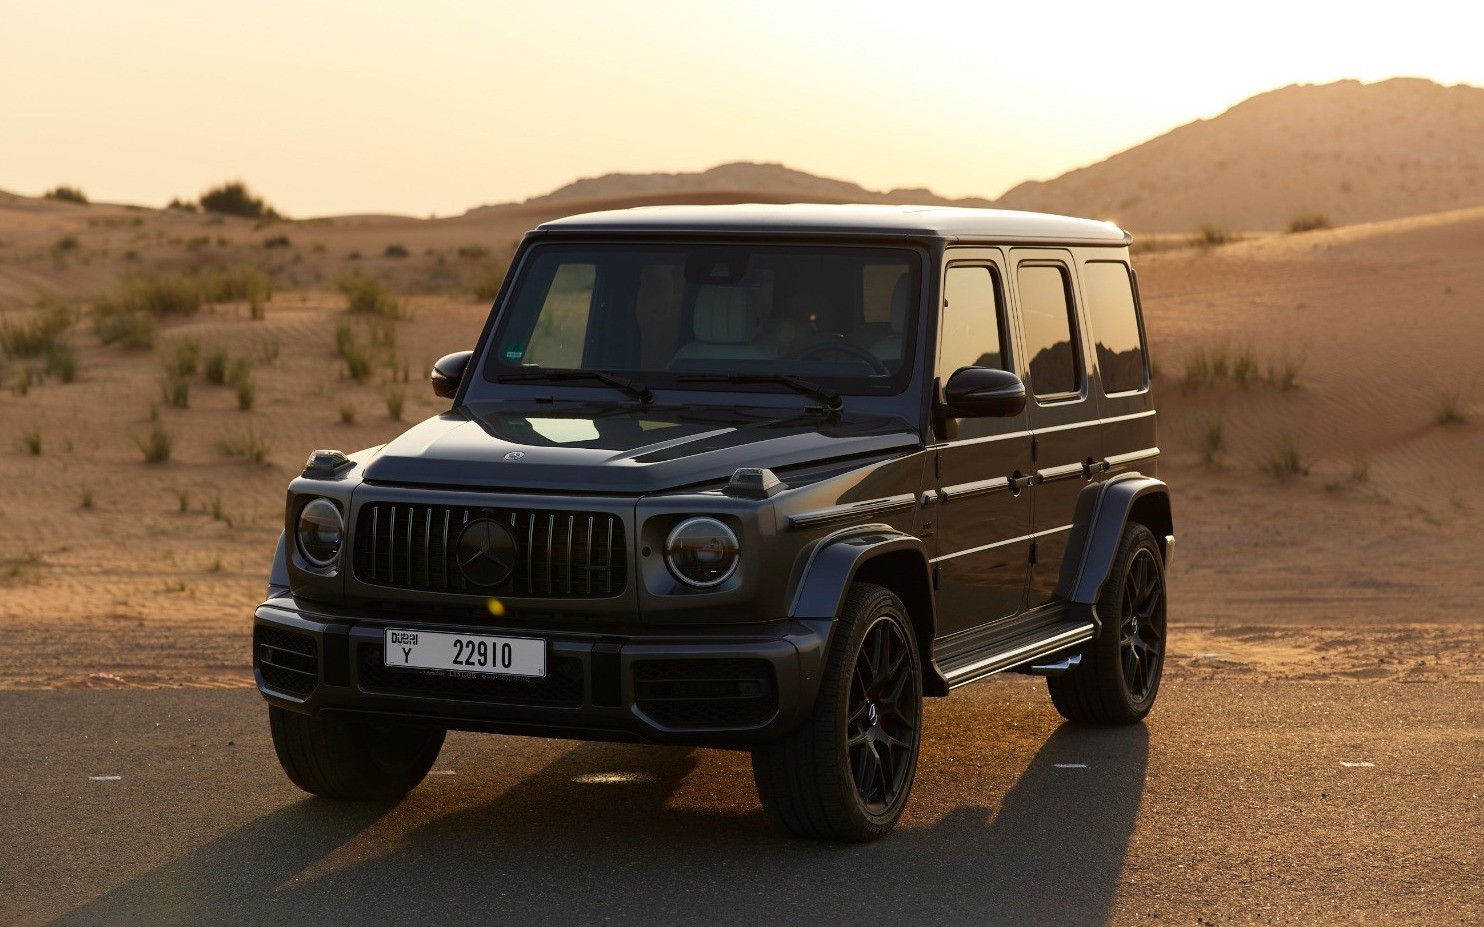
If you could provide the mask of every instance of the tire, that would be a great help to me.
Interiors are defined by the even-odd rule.
[[[1125,725],[1139,722],[1150,712],[1157,694],[1164,662],[1166,631],[1166,600],[1163,558],[1153,535],[1145,526],[1132,522],[1125,527],[1113,568],[1096,604],[1101,626],[1098,636],[1084,648],[1082,664],[1063,675],[1046,679],[1050,695],[1059,713],[1070,721],[1106,725]]]
[[[421,782],[436,760],[444,740],[444,730],[364,725],[341,720],[307,716],[269,705],[270,725],[275,749],[285,773],[300,789],[326,798],[371,801],[389,801],[399,799]]]
[[[778,826],[801,836],[834,841],[861,842],[879,838],[890,831],[904,810],[916,772],[922,720],[922,671],[913,628],[900,598],[884,587],[864,583],[851,586],[837,626],[812,714],[792,734],[752,751],[754,780],[765,811]]]

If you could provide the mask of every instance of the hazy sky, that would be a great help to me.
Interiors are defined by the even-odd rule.
[[[59,183],[81,187],[94,200],[160,205],[237,177],[292,217],[375,211],[448,215],[479,204],[522,200],[579,178],[615,171],[690,171],[737,159],[774,162],[877,189],[924,186],[946,196],[995,196],[1024,179],[1048,179],[1285,84],[1411,76],[1484,86],[1484,7],[1471,2],[1420,0],[1374,9],[1355,3],[1266,2],[933,3],[623,0],[619,2],[236,0],[0,0],[0,189],[34,196]]]

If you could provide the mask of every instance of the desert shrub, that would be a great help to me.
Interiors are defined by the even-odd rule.
[[[1189,240],[1191,244],[1198,247],[1207,248],[1215,247],[1240,240],[1240,235],[1229,229],[1211,224],[1203,224]]]
[[[1210,349],[1210,376],[1213,383],[1228,378],[1230,371],[1227,343],[1223,342]]]
[[[30,387],[33,382],[34,375],[29,367],[24,367],[17,373],[13,389],[17,396],[24,397],[28,395]]]
[[[1434,422],[1439,425],[1466,424],[1467,418],[1463,410],[1463,396],[1458,390],[1440,392],[1434,398]]]
[[[387,246],[384,252],[384,256],[390,258],[405,258],[411,255],[409,251],[403,244],[395,243]]]
[[[202,366],[205,379],[215,385],[223,385],[227,382],[228,366],[230,355],[225,347],[219,345],[214,347],[205,355]]]
[[[142,313],[156,319],[178,315],[189,316],[199,312],[203,301],[201,281],[193,277],[177,273],[146,273],[127,276],[109,293],[95,302],[95,314],[116,315],[132,312]]]
[[[146,462],[153,464],[167,462],[171,456],[173,439],[165,429],[162,422],[156,417],[148,435],[143,438],[135,437],[135,443],[140,449]]]
[[[1281,480],[1285,480],[1291,477],[1307,475],[1308,467],[1304,460],[1297,440],[1291,433],[1283,433],[1261,462],[1262,469]]]
[[[393,319],[401,317],[401,306],[385,282],[356,272],[342,276],[338,282],[338,287],[348,300],[348,309],[353,313],[375,315]]]
[[[167,376],[183,378],[195,373],[199,365],[201,352],[199,343],[193,338],[182,338],[171,342],[166,348],[161,364]]]
[[[351,379],[357,382],[365,381],[370,375],[372,368],[372,360],[368,349],[356,342],[351,342],[340,353],[346,364],[347,372]]]
[[[70,344],[59,343],[50,347],[47,351],[45,359],[45,370],[48,376],[53,376],[65,383],[71,383],[75,381],[78,373],[78,358],[76,352]]]
[[[341,424],[352,425],[356,422],[356,407],[348,401],[343,401],[339,407],[339,415]]]
[[[1331,227],[1330,221],[1323,214],[1311,213],[1302,213],[1289,220],[1287,227],[1288,233],[1300,233],[1309,231],[1327,229]]]
[[[68,202],[79,204],[86,204],[90,201],[80,189],[64,185],[60,185],[46,192],[44,198],[50,200]]]
[[[1182,392],[1190,392],[1210,385],[1213,379],[1210,360],[1204,347],[1198,346],[1187,354],[1184,364],[1184,374],[1181,382]]]
[[[1363,484],[1369,482],[1370,470],[1369,460],[1364,453],[1357,453],[1352,458],[1348,476],[1349,481],[1354,484]]]
[[[482,259],[488,257],[490,253],[488,248],[481,245],[474,244],[459,247],[456,252],[460,258],[475,260]]]
[[[75,319],[73,309],[50,295],[43,295],[38,301],[38,310],[23,321],[13,322],[0,322],[0,346],[6,355],[13,358],[28,357],[41,357],[64,343],[64,335]]]
[[[1250,346],[1241,346],[1237,351],[1232,368],[1232,378],[1240,388],[1246,390],[1257,377],[1259,372],[1255,353]]]
[[[195,203],[182,200],[178,198],[174,198],[167,204],[166,209],[170,210],[194,213],[199,211],[199,206]]]
[[[385,395],[386,407],[390,418],[394,420],[401,420],[404,406],[405,392],[402,386],[392,382],[386,386]]]
[[[262,246],[266,249],[275,249],[292,247],[290,238],[286,235],[276,235],[265,238]]]
[[[42,436],[39,428],[33,427],[27,429],[22,433],[21,444],[26,451],[33,456],[40,456],[42,451]]]
[[[117,343],[126,348],[146,349],[152,346],[155,328],[154,321],[144,313],[136,310],[126,310],[100,304],[94,308],[94,331],[105,345]]]
[[[1200,441],[1203,463],[1208,467],[1216,465],[1218,456],[1224,449],[1223,422],[1219,417],[1214,419],[1201,418],[1200,423]]]
[[[241,457],[251,462],[261,464],[266,463],[270,449],[264,440],[257,435],[250,427],[245,433],[225,436],[218,443],[219,450],[226,456]]]
[[[203,300],[212,303],[221,303],[259,300],[267,297],[272,293],[268,276],[261,268],[248,264],[239,264],[213,270],[199,276]]]
[[[172,406],[183,409],[189,407],[189,381],[185,376],[176,374],[167,373],[161,377],[161,390],[163,399]]]
[[[1285,393],[1297,390],[1299,385],[1297,378],[1304,364],[1303,358],[1296,358],[1285,355],[1279,365],[1270,367],[1267,372],[1267,381]]]
[[[470,289],[475,297],[483,301],[491,301],[497,296],[507,271],[506,263],[498,261],[490,261],[481,264],[472,271],[468,279]]]
[[[200,206],[205,212],[255,219],[275,219],[280,218],[279,214],[265,203],[261,198],[254,196],[243,182],[239,180],[225,183],[206,192],[199,199]]]
[[[254,405],[256,392],[252,376],[250,363],[247,358],[238,358],[233,362],[229,376],[229,380],[236,395],[239,411],[250,411]]]

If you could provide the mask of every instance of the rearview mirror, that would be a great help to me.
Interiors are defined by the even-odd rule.
[[[438,360],[433,366],[430,376],[433,392],[440,398],[453,398],[460,386],[473,352],[468,350],[446,355]]]
[[[1023,410],[1026,402],[1025,386],[1018,376],[1010,372],[993,368],[971,366],[958,369],[952,374],[943,389],[943,403],[949,415],[955,417],[1007,417],[1017,415]]]

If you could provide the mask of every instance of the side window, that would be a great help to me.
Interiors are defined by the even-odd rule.
[[[1002,313],[999,283],[993,266],[951,266],[946,273],[938,371],[945,379],[956,370],[966,366],[1005,367],[1005,357],[1002,349],[1000,317]]]
[[[552,368],[576,368],[582,366],[584,345],[596,278],[596,266],[591,264],[563,264],[557,269],[530,336],[523,363]]]
[[[1065,268],[1059,265],[1032,264],[1018,267],[1017,278],[1032,391],[1039,398],[1055,398],[1079,393],[1082,381],[1082,365],[1073,322],[1069,282]]]
[[[1146,355],[1141,335],[1130,273],[1127,265],[1120,262],[1090,262],[1085,265],[1083,276],[1088,322],[1105,395],[1146,388]]]

